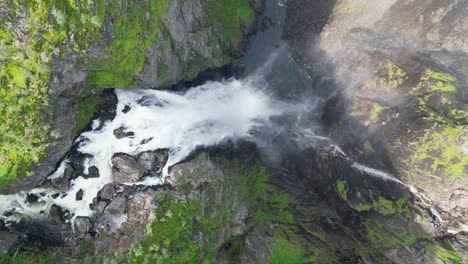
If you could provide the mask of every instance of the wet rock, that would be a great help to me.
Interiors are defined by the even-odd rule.
[[[138,158],[138,164],[143,168],[148,171],[150,171],[154,169],[156,161],[156,155],[154,152],[150,151],[146,151],[146,152],[141,153]]]
[[[136,159],[126,154],[116,154],[112,159],[112,163],[113,167],[112,170],[112,174],[114,182],[120,184],[139,181],[138,180],[142,177],[144,173],[144,169],[139,165]]]
[[[126,137],[130,137],[134,136],[134,132],[128,131],[126,131],[124,127],[122,127],[115,129],[113,132],[114,136],[118,139],[121,139]]]
[[[88,169],[88,174],[83,175],[83,177],[87,179],[90,178],[98,178],[100,176],[98,168],[94,166],[93,166]]]
[[[36,203],[38,201],[39,197],[37,195],[30,193],[27,194],[26,202],[31,204],[32,203]]]
[[[10,232],[4,231],[0,231],[0,253],[5,254],[10,254],[15,252],[17,247],[18,247],[20,238],[19,235]]]
[[[81,189],[76,193],[76,201],[81,201],[83,198],[84,191]]]
[[[128,113],[131,109],[131,107],[127,105],[125,105],[123,110],[121,111],[125,114]]]
[[[82,174],[84,169],[84,168],[83,164],[85,160],[90,159],[92,159],[92,155],[80,153],[81,152],[77,152],[72,155],[71,155],[69,163],[70,165],[73,169],[74,170],[72,176],[69,178],[71,179],[75,178]]]
[[[72,166],[68,165],[65,168],[63,176],[58,178],[53,179],[50,181],[53,187],[61,191],[66,191],[69,187],[70,179],[72,179],[75,175],[75,171]]]
[[[159,168],[163,168],[167,162],[169,155],[169,150],[167,149],[159,149],[155,151],[154,151],[156,155],[156,167]]]
[[[91,229],[92,228],[92,224],[90,220],[88,218],[84,217],[77,217],[75,221],[75,231],[79,234],[84,234],[88,233]]]
[[[63,223],[64,221],[62,208],[56,205],[52,205],[50,208],[49,213],[47,218],[47,222],[52,225],[59,225]]]
[[[113,197],[115,193],[115,190],[112,184],[108,184],[104,186],[99,193],[99,198],[100,200],[104,200],[108,201],[112,200]]]
[[[138,158],[138,164],[143,168],[148,171],[158,170],[164,167],[168,159],[168,150],[166,149],[157,149],[159,150],[151,151],[147,151],[140,154]]]
[[[114,198],[110,204],[105,208],[104,212],[105,214],[116,215],[120,215],[125,213],[126,205],[126,199],[123,197],[119,197],[121,196]]]
[[[97,211],[102,213],[105,209],[107,205],[107,202],[103,201],[99,201],[96,207],[95,208]]]

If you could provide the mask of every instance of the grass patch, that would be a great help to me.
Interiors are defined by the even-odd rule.
[[[5,254],[0,254],[0,264],[32,264],[30,263],[39,264],[49,264],[53,263],[51,258],[42,254],[35,254],[27,252],[23,253],[21,253],[14,256],[13,256]]]
[[[120,14],[114,28],[114,32],[115,38],[106,49],[108,60],[90,63],[87,67],[91,72],[87,80],[88,85],[99,88],[129,88],[134,81],[134,79],[143,68],[145,52],[157,42],[157,35],[163,25],[162,22],[166,15],[169,7],[169,0],[148,1],[144,2],[136,0],[130,0],[124,5],[120,6],[118,2],[108,2],[109,7],[108,10],[112,15]],[[149,12],[149,16],[145,15],[147,9]]]
[[[200,201],[192,201],[185,203],[167,197],[160,201],[161,207],[161,211],[156,214],[155,224],[149,225],[149,237],[143,242],[133,246],[128,255],[128,263],[173,263],[177,264],[182,263],[200,263],[204,260],[213,260],[214,254],[213,250],[208,250],[208,245],[205,241],[195,242],[194,237],[194,231],[210,229],[208,216],[204,214]]]

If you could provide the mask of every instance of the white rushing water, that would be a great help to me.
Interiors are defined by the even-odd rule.
[[[74,214],[74,219],[78,216],[90,216],[94,213],[90,206],[101,188],[112,181],[112,168],[111,159],[115,153],[126,153],[133,156],[148,150],[169,149],[169,158],[163,170],[162,176],[167,175],[169,167],[184,159],[198,146],[211,146],[225,141],[251,137],[254,130],[269,125],[270,117],[281,114],[281,105],[270,98],[257,78],[241,81],[233,79],[222,82],[209,82],[198,87],[192,88],[184,94],[152,90],[116,91],[118,102],[115,118],[101,125],[99,119],[92,122],[92,130],[81,134],[77,140],[79,144],[78,151],[93,156],[84,160],[84,174],[93,166],[97,167],[100,177],[87,179],[80,176],[70,182],[69,190],[63,193],[53,189],[39,188],[11,195],[0,195],[0,217],[8,221],[17,221],[26,215],[34,218],[45,217],[51,205],[55,204]],[[48,179],[62,178],[68,161],[66,158],[56,171]],[[123,128],[127,132],[133,132],[132,136],[119,139],[114,136],[114,129]],[[145,185],[157,185],[163,183],[163,177],[145,178]],[[37,194],[39,201],[31,204],[26,202],[28,194]],[[76,201],[76,192],[83,190],[83,200]]]

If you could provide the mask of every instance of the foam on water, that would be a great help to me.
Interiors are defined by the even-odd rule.
[[[115,118],[103,124],[100,130],[101,120],[92,121],[92,130],[81,134],[75,143],[79,144],[78,151],[93,157],[84,160],[84,174],[94,165],[99,171],[99,177],[86,179],[82,175],[71,181],[69,190],[63,193],[53,189],[36,188],[28,192],[22,192],[12,195],[0,195],[0,218],[16,222],[25,215],[33,217],[45,217],[51,205],[55,204],[74,214],[72,221],[78,216],[91,216],[93,212],[90,205],[104,185],[112,182],[112,168],[111,159],[115,153],[125,153],[135,155],[148,150],[169,149],[169,159],[162,171],[162,177],[148,178],[139,184],[156,185],[163,183],[163,177],[168,174],[168,168],[185,158],[198,147],[215,145],[224,141],[251,137],[255,129],[269,125],[270,117],[282,114],[281,104],[273,101],[265,91],[256,77],[242,81],[233,79],[221,82],[210,82],[194,88],[183,94],[164,91],[148,90],[138,90],[130,91],[116,90],[118,102]],[[48,179],[56,179],[62,177],[69,160],[65,159],[56,171]],[[131,136],[118,139],[114,135],[114,129],[122,129],[126,132],[132,132]],[[39,197],[37,202],[27,203],[27,194],[34,194]],[[83,191],[83,200],[76,201],[76,192]]]

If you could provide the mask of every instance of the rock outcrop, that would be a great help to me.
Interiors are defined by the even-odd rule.
[[[258,0],[251,1],[179,0],[146,1],[136,0],[81,2],[77,4],[70,3],[34,2],[18,6],[10,0],[3,3],[8,15],[2,16],[2,29],[8,37],[2,45],[7,50],[18,51],[19,56],[12,52],[2,53],[0,59],[9,65],[0,73],[12,87],[9,91],[25,97],[18,109],[23,111],[25,101],[40,100],[29,104],[38,106],[36,110],[26,109],[29,115],[18,114],[18,118],[12,117],[12,125],[4,128],[11,132],[1,134],[12,135],[12,148],[27,148],[17,140],[34,136],[38,142],[34,152],[24,151],[24,161],[8,156],[0,178],[12,178],[21,177],[25,174],[32,175],[22,183],[20,179],[12,190],[5,188],[2,192],[10,192],[33,185],[38,185],[70,148],[74,138],[86,128],[93,114],[109,107],[99,107],[107,104],[108,98],[99,99],[105,88],[157,88],[168,87],[182,81],[191,81],[202,72],[232,63],[234,58],[242,54],[249,35],[254,29],[255,12],[260,10],[262,1]],[[8,69],[24,62],[14,60],[22,56],[26,65],[34,65],[28,61],[34,59],[39,66],[20,74],[22,82],[17,83]],[[27,79],[34,88],[37,95],[23,92]],[[35,119],[36,126],[26,128],[20,118]],[[13,100],[6,105],[5,111],[11,111],[17,103]],[[116,130],[116,136],[125,136],[120,133]],[[16,165],[20,170],[16,172],[15,163],[23,163]],[[37,39],[41,40],[39,45],[34,44]],[[65,23],[64,17],[71,18]],[[35,70],[40,73],[33,77]],[[5,149],[9,154],[14,152]]]
[[[317,1],[309,6],[308,1],[294,0],[289,3],[289,16],[285,36],[292,47],[297,63],[312,76],[335,81],[328,88],[339,95],[331,93],[332,98],[325,109],[324,119],[332,136],[354,160],[392,173],[404,182],[417,188],[430,200],[428,207],[433,213],[419,219],[413,219],[429,238],[443,241],[444,247],[426,242],[413,242],[404,246],[411,249],[413,253],[403,254],[399,245],[386,245],[384,256],[398,263],[413,263],[423,260],[430,261],[467,261],[467,252],[459,247],[452,246],[455,235],[459,241],[465,241],[468,205],[466,199],[468,178],[467,127],[468,55],[467,44],[468,19],[465,14],[468,7],[467,1],[455,1],[451,2],[418,0],[354,1],[343,0],[329,1]],[[359,183],[342,183],[341,195],[354,211],[367,211],[375,206],[373,195],[367,190],[360,190]],[[377,235],[368,231],[366,237]],[[408,230],[416,230],[415,225]],[[382,226],[391,226],[388,222]]]

